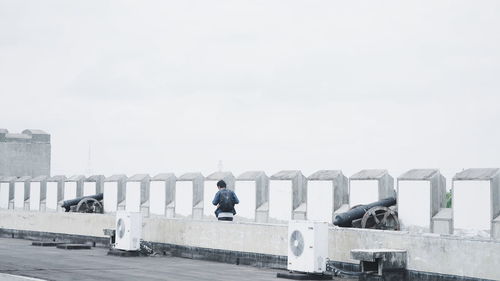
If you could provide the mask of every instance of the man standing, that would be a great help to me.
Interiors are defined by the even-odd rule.
[[[222,180],[217,182],[218,191],[215,196],[212,202],[213,205],[217,206],[215,213],[216,217],[221,221],[233,221],[233,217],[236,213],[235,208],[234,210],[234,205],[239,203],[239,200],[234,192],[226,188],[226,183]]]

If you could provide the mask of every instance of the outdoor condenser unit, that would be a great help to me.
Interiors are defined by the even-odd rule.
[[[304,221],[290,221],[288,227],[288,264],[287,269],[293,271],[308,273],[322,273],[326,271],[326,263],[328,256],[328,223],[324,222]]]
[[[115,248],[120,250],[133,251],[138,251],[140,248],[140,241],[142,234],[142,214],[137,212],[118,211],[116,214]]]

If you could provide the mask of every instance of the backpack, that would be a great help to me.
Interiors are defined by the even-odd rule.
[[[221,190],[220,193],[219,207],[222,212],[229,212],[233,211],[234,207],[234,203],[232,199],[232,195],[230,190],[223,189],[225,190]]]

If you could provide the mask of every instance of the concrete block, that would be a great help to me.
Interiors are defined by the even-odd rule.
[[[349,203],[351,207],[361,204],[368,204],[389,197],[395,197],[396,193],[394,189],[394,178],[388,174],[387,170],[368,169],[370,170],[363,170],[351,176],[349,180]]]
[[[101,175],[92,175],[84,180],[83,187],[83,196],[99,194],[99,193],[103,193],[105,176]]]
[[[255,221],[261,223],[267,223],[269,220],[269,205],[268,203],[264,203],[266,204],[262,204],[259,208],[257,208],[255,216]]]
[[[269,217],[270,221],[281,222],[285,222],[291,220],[294,216],[294,211],[298,211],[298,217],[303,212],[303,208],[307,209],[307,179],[299,170],[286,170],[276,173],[270,177],[269,196]],[[308,217],[306,213],[304,217]]]
[[[31,178],[30,185],[30,197],[28,210],[35,211],[40,211],[41,209],[42,202],[45,202],[46,196],[46,189],[48,176],[40,176],[32,179]]]
[[[321,170],[314,173],[308,177],[307,190],[307,204],[308,208],[307,213],[307,218],[311,220],[333,222],[333,214],[343,205],[349,203],[349,196],[348,179],[344,176],[340,170]]]
[[[45,212],[47,210],[46,207],[46,200],[44,200],[40,202],[40,210],[38,211]]]
[[[397,182],[397,188],[398,216],[403,226],[406,228],[418,227],[431,232],[433,227],[432,219],[441,209],[445,207],[446,187],[446,180],[437,169],[413,169],[399,176]]]
[[[199,220],[204,218],[204,206],[203,202],[199,202],[198,204],[193,207],[193,211],[192,216],[193,219],[197,219]]]
[[[235,192],[240,199],[240,203],[237,208],[237,216],[242,219],[253,220],[260,222],[267,222],[269,215],[269,177],[262,171],[247,171],[237,177],[235,185]]]
[[[174,218],[175,216],[175,202],[172,202],[166,206],[165,212],[165,216],[168,218]]]
[[[64,184],[64,188],[63,201],[68,200],[76,198],[84,196],[83,195],[83,188],[84,182],[86,178],[82,175],[75,175],[66,179]]]
[[[30,182],[32,178],[29,176],[19,177],[15,182],[14,205],[14,209],[23,210],[25,210],[26,206],[25,202],[28,202],[28,206],[29,206],[30,190]]]
[[[491,233],[492,239],[496,240],[500,240],[500,216],[499,216],[493,220],[492,225],[492,235]]]
[[[120,210],[125,210],[126,183],[127,177],[122,174],[117,174],[104,179],[104,196],[103,200],[104,206],[104,213],[114,213],[118,210],[120,205]]]
[[[225,171],[221,171],[219,172],[215,172],[209,175],[205,178],[205,181],[215,181],[214,187],[215,185],[216,187],[216,182],[220,180],[223,180],[226,184],[228,189],[233,190],[234,192],[235,184],[235,179],[234,175],[230,172]],[[207,185],[206,183],[205,186]]]
[[[166,216],[172,219],[175,215],[175,196],[176,176],[172,173],[163,173],[155,176],[151,179],[150,184],[150,196],[149,200],[150,206],[150,213],[153,215],[157,215]]]
[[[14,197],[14,185],[16,178],[17,177],[4,177],[0,176],[0,209],[9,209],[9,202],[13,201]]]
[[[307,215],[307,205],[308,204],[304,203],[300,205],[300,206],[293,210],[292,219],[295,220],[306,220],[307,218],[306,213]]]
[[[58,176],[54,176],[47,179],[47,185],[45,205],[46,211],[53,212],[58,211],[58,205],[63,201],[64,191],[64,184],[66,180],[66,176],[59,175]]]
[[[150,176],[146,174],[137,174],[127,179],[126,186],[125,206],[125,210],[132,212],[140,212],[142,205],[148,201],[150,197]]]
[[[489,231],[492,235],[494,231],[492,222],[500,215],[500,169],[496,168],[489,168],[487,169],[468,169],[458,173],[454,176],[452,190],[453,195],[454,225],[455,229],[481,231]],[[488,202],[483,205],[477,202]],[[473,212],[471,212],[471,206],[474,206]]]
[[[453,233],[453,209],[451,208],[442,208],[432,219],[432,228],[434,233],[440,234],[449,235]]]
[[[143,217],[149,217],[150,213],[150,205],[148,200],[147,202],[143,203],[140,208],[140,211]]]
[[[126,205],[125,201],[123,201],[119,203],[117,207],[117,211],[125,211],[126,209]]]
[[[175,200],[176,216],[181,216],[201,219],[203,217],[204,183],[204,176],[198,172],[193,173],[188,173],[184,174],[177,178],[175,196]]]

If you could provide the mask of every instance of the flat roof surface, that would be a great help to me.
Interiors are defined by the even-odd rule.
[[[281,280],[276,278],[276,273],[286,271],[245,266],[165,256],[147,257],[125,257],[107,256],[108,248],[93,248],[89,250],[67,250],[50,247],[31,246],[32,241],[19,239],[5,238],[0,238],[0,273],[25,276],[49,280],[114,280],[118,281],[133,280],[170,280],[175,281],[214,280],[221,281],[226,280],[230,281],[239,280]]]

